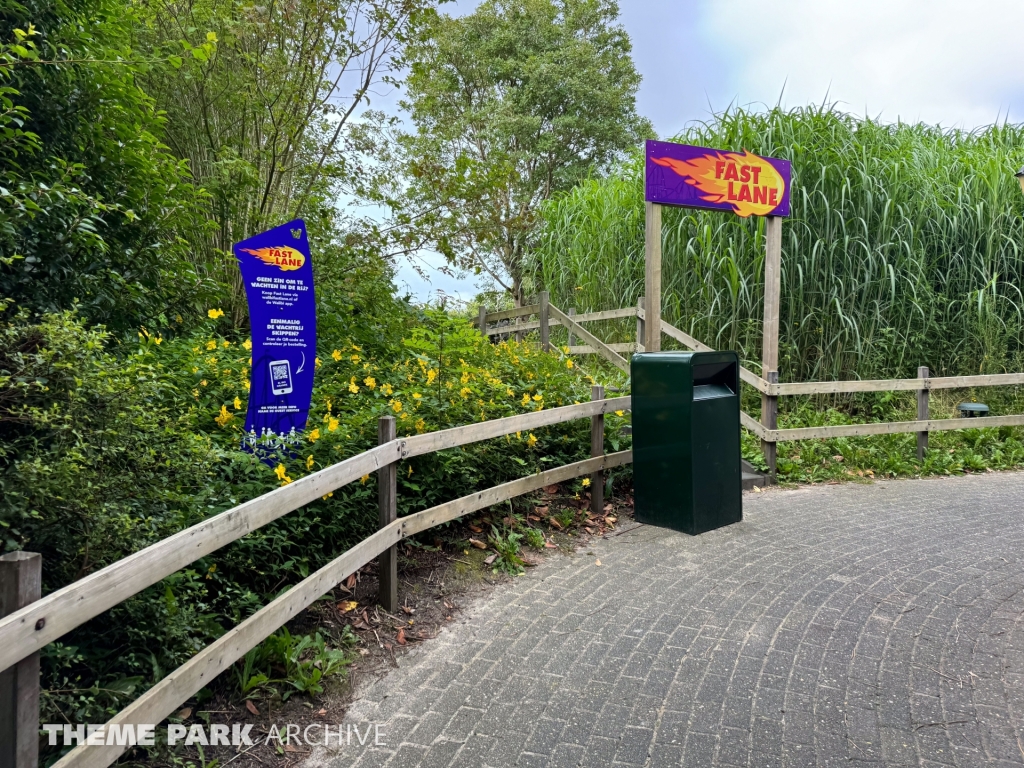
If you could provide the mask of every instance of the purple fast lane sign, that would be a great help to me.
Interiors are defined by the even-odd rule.
[[[690,145],[648,140],[646,144],[645,200],[659,204],[729,211],[742,217],[755,216],[788,216],[790,212],[791,163],[787,160],[763,157],[745,151],[733,152]]]
[[[316,348],[316,320],[312,265],[304,220],[297,219],[235,244],[232,249],[239,263],[249,307],[252,341],[251,385],[245,427],[248,446],[261,454],[276,449],[286,449],[300,438],[297,434],[305,428],[312,395]]]

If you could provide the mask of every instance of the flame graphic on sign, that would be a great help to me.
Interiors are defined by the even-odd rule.
[[[305,257],[301,252],[288,246],[280,246],[255,249],[242,248],[240,250],[253,256],[270,265],[277,266],[283,271],[297,270],[305,264]]]
[[[667,157],[651,157],[653,163],[669,168],[703,193],[700,197],[707,202],[731,204],[736,214],[742,217],[770,214],[782,201],[785,191],[785,180],[768,160],[748,152],[741,153],[717,153],[709,154],[686,161]]]

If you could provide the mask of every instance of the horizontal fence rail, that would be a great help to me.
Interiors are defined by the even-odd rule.
[[[633,451],[624,451],[578,462],[523,478],[454,500],[399,519],[381,529],[299,583],[205,648],[142,695],[108,722],[107,726],[142,723],[159,723],[175,711],[185,701],[226,670],[246,653],[351,574],[406,537],[473,512],[551,484],[630,463]],[[53,768],[105,768],[127,750],[127,746],[108,745],[78,746],[55,764]]]
[[[0,670],[7,668],[73,629],[202,557],[295,510],[363,476],[402,459],[522,431],[630,408],[630,396],[588,402],[530,413],[399,439],[379,446],[214,516],[69,585],[0,620]]]

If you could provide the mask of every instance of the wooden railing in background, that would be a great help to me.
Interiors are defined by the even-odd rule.
[[[384,602],[396,600],[397,564],[387,553],[402,539],[444,522],[543,487],[585,475],[595,475],[632,461],[631,450],[605,455],[603,449],[588,459],[510,482],[395,520],[392,472],[395,463],[403,459],[582,418],[592,418],[592,451],[597,444],[594,425],[608,412],[631,409],[628,396],[555,408],[418,435],[392,439],[394,423],[384,416],[380,426],[381,445],[217,515],[39,599],[13,610],[8,600],[0,603],[9,613],[0,620],[0,679],[14,674],[24,682],[27,666],[40,649],[92,618],[204,556],[289,513],[374,471],[382,482],[379,497],[381,528],[248,618],[157,683],[109,721],[108,725],[160,723],[184,702],[292,618],[354,572],[383,554],[381,584]],[[18,699],[5,695],[0,712],[14,711],[22,724],[18,743],[38,744],[38,703],[27,700],[31,693],[38,697],[38,660],[31,685],[16,688]],[[112,745],[79,746],[56,763],[55,768],[104,768],[121,756],[127,747]],[[10,764],[16,768],[37,768],[33,754]],[[28,553],[14,553],[22,559],[39,557]],[[4,589],[10,585],[10,578],[4,577]]]

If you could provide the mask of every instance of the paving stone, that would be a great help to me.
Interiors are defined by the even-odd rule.
[[[379,722],[388,739],[386,748],[350,744],[316,751],[306,766],[544,766],[838,766],[1024,766],[1024,529],[1024,473],[997,473],[959,478],[816,487],[744,496],[745,521],[695,538],[647,526],[586,546],[595,556],[552,556],[527,575],[497,589],[435,639],[401,659],[400,668],[365,687],[350,709],[350,723]]]

